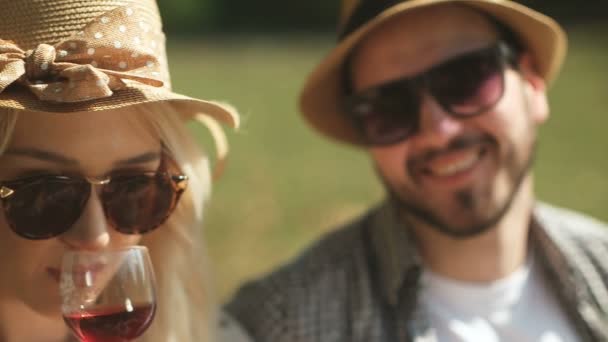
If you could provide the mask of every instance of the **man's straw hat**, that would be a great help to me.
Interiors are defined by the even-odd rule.
[[[434,6],[451,3],[465,5],[482,11],[492,16],[516,33],[527,50],[532,54],[537,70],[547,83],[551,83],[558,74],[566,54],[567,42],[565,33],[555,21],[544,15],[520,4],[506,0],[348,0],[343,0],[339,31],[340,39],[337,45],[309,76],[302,90],[300,100],[301,111],[311,125],[325,135],[340,141],[356,145],[362,145],[360,137],[342,108],[342,64],[349,53],[362,39],[366,34],[383,23],[400,14]]]

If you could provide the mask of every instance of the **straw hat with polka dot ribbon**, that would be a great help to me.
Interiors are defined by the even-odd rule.
[[[185,119],[198,118],[216,128],[218,121],[232,127],[237,127],[239,123],[238,115],[232,107],[222,103],[197,99],[176,93],[171,90],[165,47],[165,38],[157,5],[154,0],[0,0],[0,107],[41,112],[54,112],[61,113],[105,110],[158,101],[168,101]]]

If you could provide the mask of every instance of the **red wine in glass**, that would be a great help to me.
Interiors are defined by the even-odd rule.
[[[116,250],[92,251],[69,251],[63,256],[60,286],[63,317],[67,325],[81,342],[127,342],[132,341],[142,335],[152,323],[156,309],[155,283],[153,268],[146,248],[140,245]]]
[[[132,307],[120,307],[101,309],[96,309],[83,313],[73,314],[64,316],[64,320],[81,341],[86,342],[125,342],[130,341],[140,336],[146,330],[153,320],[156,308],[154,304],[145,304]]]

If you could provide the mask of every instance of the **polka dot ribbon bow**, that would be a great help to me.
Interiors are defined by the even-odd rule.
[[[41,44],[31,50],[25,51],[12,42],[0,39],[0,92],[4,91],[8,86],[16,82],[29,88],[40,100],[59,102],[78,102],[109,97],[117,90],[127,87],[130,81],[161,88],[165,83],[161,80],[169,75],[160,74],[162,70],[158,56],[164,56],[164,52],[158,48],[164,43],[164,36],[160,29],[152,29],[149,24],[137,17],[131,8],[120,7],[106,13],[90,22],[83,30],[53,46],[45,44]]]

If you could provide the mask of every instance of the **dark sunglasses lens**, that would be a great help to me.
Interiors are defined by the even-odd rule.
[[[79,218],[90,194],[90,186],[87,182],[69,179],[44,177],[18,186],[14,194],[3,201],[5,215],[10,227],[20,236],[30,239],[45,239],[57,236],[69,229]]]
[[[431,77],[431,92],[440,104],[453,114],[465,116],[479,114],[486,111],[495,105],[503,95],[504,83],[502,66],[498,56],[495,51],[486,51],[476,55],[471,55],[449,62],[435,70]]]
[[[104,188],[103,199],[105,211],[110,224],[123,234],[142,234],[160,226],[170,215],[176,204],[178,196],[174,188],[169,175],[163,174],[151,175],[123,176],[116,177]]]
[[[385,84],[377,88],[369,90],[355,97],[351,107],[351,113],[354,117],[367,143],[373,145],[383,145],[395,143],[408,137],[417,127],[418,108],[419,104],[418,96],[406,81]]]

